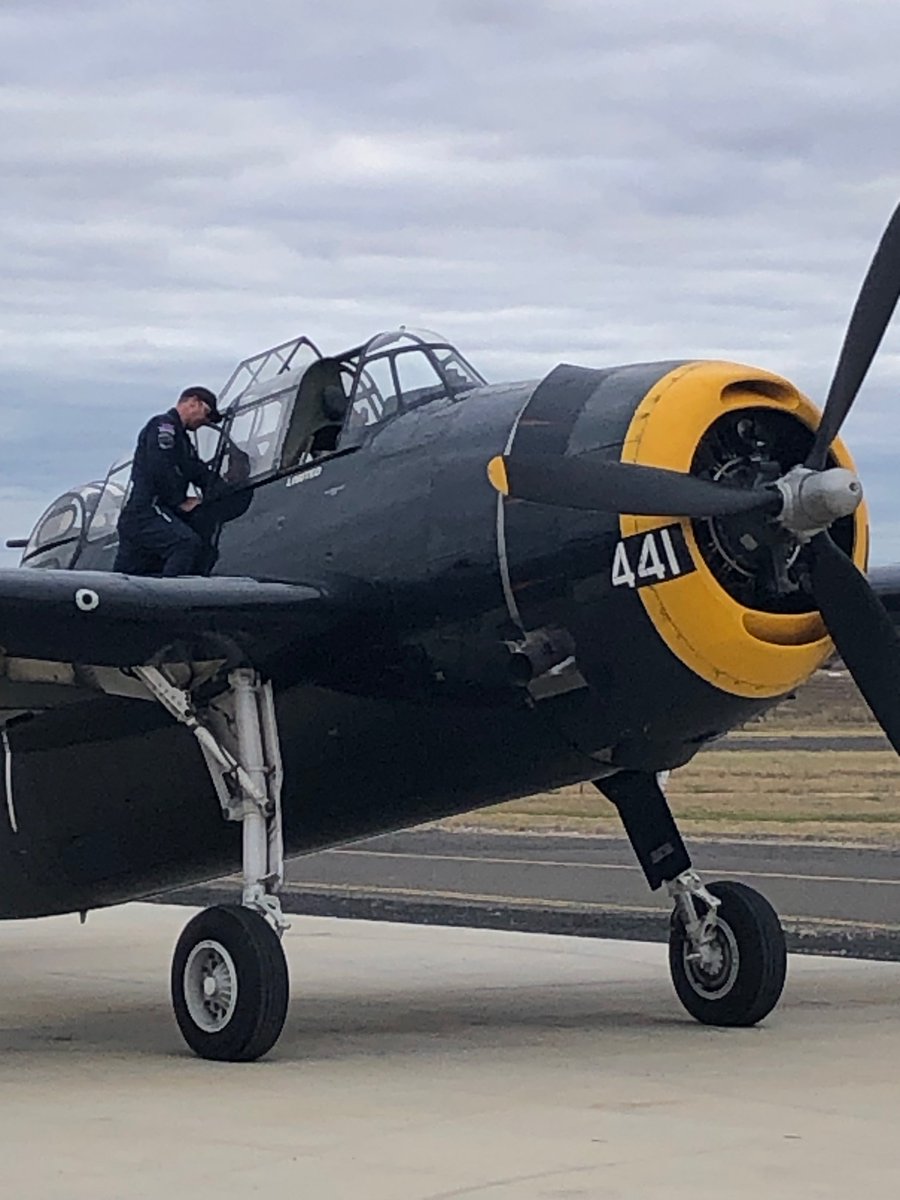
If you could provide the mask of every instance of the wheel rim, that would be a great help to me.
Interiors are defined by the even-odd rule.
[[[185,965],[183,977],[183,988],[186,1005],[191,1018],[198,1028],[208,1033],[217,1033],[224,1029],[230,1021],[237,1005],[238,991],[237,973],[233,959],[222,944],[213,940],[200,941],[192,950]]]
[[[682,958],[685,976],[693,990],[700,996],[709,1000],[721,1000],[731,992],[737,979],[740,965],[740,954],[735,936],[729,925],[718,919],[707,954],[703,959],[696,957],[689,939],[685,938],[682,949]]]

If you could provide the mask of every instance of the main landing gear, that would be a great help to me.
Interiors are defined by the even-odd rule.
[[[651,888],[656,889],[665,884],[674,904],[669,937],[669,964],[675,991],[687,1011],[701,1023],[720,1026],[752,1026],[767,1016],[779,1001],[786,977],[786,948],[783,930],[774,909],[760,893],[738,882],[722,881],[705,886],[694,870],[657,777],[651,773],[624,771],[596,782],[596,786],[617,808]]]
[[[171,973],[172,998],[177,1023],[188,1046],[202,1058],[235,1062],[256,1060],[272,1048],[282,1032],[289,1001],[288,969],[280,938],[287,926],[277,894],[283,880],[283,843],[281,813],[282,767],[272,688],[250,669],[233,670],[228,677],[228,690],[202,711],[195,707],[190,693],[178,689],[156,668],[140,668],[137,672],[148,690],[176,719],[190,729],[202,749],[226,819],[243,823],[243,891],[241,904],[212,907],[201,912],[190,921],[176,944]]]

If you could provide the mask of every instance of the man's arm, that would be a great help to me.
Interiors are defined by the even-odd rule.
[[[176,444],[177,432],[174,419],[166,414],[152,420],[147,427],[145,448],[146,462],[153,490],[160,503],[169,508],[178,509],[184,501],[186,496],[186,479],[179,465]]]

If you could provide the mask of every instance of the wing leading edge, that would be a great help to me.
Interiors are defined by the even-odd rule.
[[[33,659],[111,667],[130,667],[163,661],[186,661],[214,657],[238,658],[255,666],[288,646],[309,640],[331,628],[348,609],[325,587],[227,577],[144,578],[103,572],[16,568],[0,571],[0,652],[8,658]]]

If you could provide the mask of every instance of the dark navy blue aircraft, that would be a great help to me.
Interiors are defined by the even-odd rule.
[[[597,369],[560,365],[541,380],[491,385],[443,338],[402,329],[331,356],[303,336],[240,364],[222,392],[223,423],[200,431],[198,449],[222,480],[197,510],[208,557],[201,575],[185,578],[129,577],[112,572],[129,463],[53,502],[23,548],[22,568],[0,572],[0,919],[86,911],[231,873],[243,864],[243,890],[233,905],[207,909],[188,923],[171,967],[174,1010],[185,1040],[202,1057],[255,1060],[277,1042],[289,1003],[279,894],[284,858],[578,781],[593,781],[617,808],[651,888],[667,887],[673,899],[669,963],[680,1000],[699,1021],[721,1025],[752,1025],[772,1011],[785,981],[785,942],[778,918],[764,897],[737,882],[703,883],[693,869],[657,777],[797,688],[838,649],[895,747],[900,747],[900,649],[890,613],[900,602],[897,576],[865,577],[869,527],[853,465],[837,434],[867,371],[900,292],[900,217],[894,215],[862,287],[823,413],[782,377],[728,362],[670,361]]]

